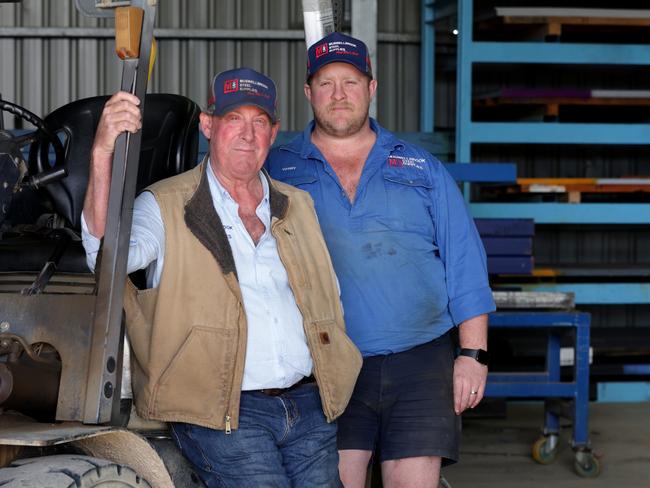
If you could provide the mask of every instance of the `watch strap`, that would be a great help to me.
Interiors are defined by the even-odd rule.
[[[462,348],[459,353],[459,355],[464,356],[470,357],[474,359],[478,362],[484,365],[489,365],[489,354],[487,350],[481,349],[476,349]]]

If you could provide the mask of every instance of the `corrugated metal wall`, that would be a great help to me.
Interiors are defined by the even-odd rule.
[[[214,74],[222,70],[245,65],[265,72],[275,80],[279,91],[279,107],[284,130],[300,130],[312,116],[302,92],[306,61],[304,40],[298,37],[303,29],[301,0],[160,0],[156,25],[162,31],[158,38],[158,55],[150,91],[183,94],[203,105],[209,81]],[[38,115],[43,115],[72,100],[112,92],[119,88],[120,71],[109,30],[112,21],[87,18],[77,13],[72,0],[24,0],[17,4],[0,4],[0,28],[17,28],[14,36],[0,36],[0,93],[5,99],[24,106]],[[419,58],[420,0],[378,0],[378,26],[379,36],[377,77],[379,81],[378,118],[388,128],[399,131],[417,131],[419,116]],[[63,28],[60,33],[33,28]],[[93,28],[80,32],[79,28]],[[9,129],[14,121],[8,121]]]

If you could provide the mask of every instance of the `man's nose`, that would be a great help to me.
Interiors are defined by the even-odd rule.
[[[245,141],[252,142],[254,139],[254,130],[253,121],[245,121],[242,128],[241,135],[242,139],[247,140]]]
[[[344,84],[342,83],[334,83],[334,87],[332,95],[332,98],[336,100],[342,100],[346,98],[346,94],[344,88]]]

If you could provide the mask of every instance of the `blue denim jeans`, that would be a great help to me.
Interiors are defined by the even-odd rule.
[[[230,433],[185,423],[172,423],[171,428],[174,439],[184,455],[192,464],[208,488],[222,487],[235,488],[309,488],[313,487],[338,488],[342,486],[338,472],[338,454],[336,446],[336,423],[328,424],[323,414],[318,389],[315,384],[307,384],[275,398],[258,392],[242,392],[239,415],[239,427]]]

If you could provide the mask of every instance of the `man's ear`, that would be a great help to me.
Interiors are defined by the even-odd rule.
[[[376,79],[372,79],[369,83],[369,88],[370,98],[371,100],[374,96],[377,88],[377,81]]]
[[[280,126],[280,122],[279,121],[272,125],[271,142],[271,146],[273,145],[276,139],[277,135],[279,131]]]
[[[310,83],[305,83],[303,89],[304,87],[304,93],[309,102],[311,102],[311,88],[309,84]]]
[[[210,115],[202,111],[199,116],[199,123],[200,129],[203,134],[206,138],[206,139],[210,140],[211,136],[211,132],[213,120],[213,116]]]

